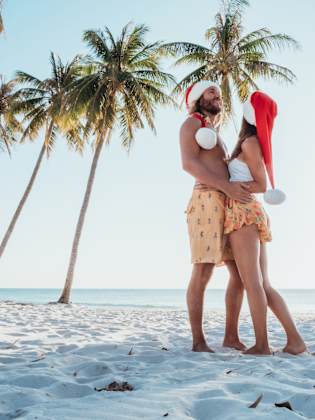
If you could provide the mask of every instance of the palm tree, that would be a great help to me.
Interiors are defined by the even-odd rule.
[[[63,98],[65,89],[77,76],[79,66],[78,65],[79,58],[77,57],[71,62],[65,65],[61,62],[60,58],[51,53],[51,59],[52,73],[51,77],[44,80],[41,80],[22,71],[17,72],[16,82],[28,85],[28,87],[23,87],[16,92],[16,99],[12,110],[13,114],[23,114],[24,118],[22,122],[27,123],[26,127],[22,132],[21,143],[27,138],[34,141],[38,136],[40,130],[45,129],[44,141],[28,184],[9,225],[0,245],[0,257],[2,256],[8,241],[30,193],[37,175],[45,153],[46,152],[48,157],[53,149],[58,131],[62,131],[66,134],[68,142],[79,150],[82,150],[82,142],[80,136],[80,126],[74,119],[70,120],[65,125],[65,120],[60,112],[63,106]]]
[[[134,26],[128,24],[123,29],[117,41],[108,28],[103,31],[85,30],[83,38],[92,51],[92,57],[87,57],[86,74],[79,80],[74,82],[68,96],[68,100],[74,114],[84,111],[87,130],[92,130],[95,136],[95,149],[81,209],[76,227],[64,289],[59,299],[59,303],[69,303],[80,238],[92,190],[96,169],[103,145],[109,142],[112,131],[116,126],[120,128],[122,146],[129,150],[134,139],[134,129],[143,128],[145,123],[154,131],[154,112],[157,105],[175,104],[170,96],[165,93],[164,89],[175,85],[175,80],[171,75],[163,72],[160,68],[159,42],[145,43],[145,36],[148,30],[144,25]]]
[[[285,67],[269,62],[266,55],[275,48],[282,49],[286,47],[298,48],[298,43],[288,35],[279,33],[274,34],[267,28],[261,28],[247,34],[243,35],[243,16],[245,7],[249,4],[247,0],[230,0],[222,2],[222,11],[215,15],[215,25],[209,28],[204,35],[208,46],[200,45],[188,42],[175,42],[164,44],[161,48],[161,53],[178,58],[174,65],[191,64],[197,67],[179,82],[173,93],[180,93],[191,84],[203,79],[209,79],[217,82],[221,86],[224,104],[225,118],[229,117],[232,113],[232,98],[234,91],[242,103],[247,98],[251,89],[258,89],[256,81],[259,77],[285,82],[292,83],[295,78],[294,72]]]
[[[0,75],[0,149],[5,148],[10,155],[10,145],[16,141],[16,134],[21,132],[21,126],[19,122],[15,116],[12,112],[12,108],[13,108],[16,100],[16,96],[14,90],[16,82],[12,80],[6,83],[4,77]]]

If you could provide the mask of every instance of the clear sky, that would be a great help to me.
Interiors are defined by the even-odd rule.
[[[186,288],[190,276],[189,247],[184,212],[193,184],[193,179],[182,171],[179,157],[178,130],[185,116],[185,110],[163,109],[156,112],[157,137],[147,130],[137,132],[136,143],[130,155],[121,148],[118,135],[113,136],[111,145],[103,150],[96,176],[96,181],[82,237],[73,287],[136,288]],[[262,81],[259,86],[276,99],[279,107],[279,114],[274,131],[274,160],[276,183],[288,194],[286,203],[278,207],[265,206],[272,220],[274,241],[269,245],[270,277],[277,288],[313,288],[315,280],[312,265],[315,255],[314,222],[315,209],[314,188],[315,171],[314,104],[315,95],[314,78],[314,30],[315,12],[313,0],[276,0],[252,0],[244,21],[245,32],[267,26],[274,32],[285,32],[296,38],[303,46],[300,52],[289,51],[271,54],[270,60],[289,67],[297,74],[298,80],[293,87]],[[19,68],[41,78],[47,77],[49,70],[49,52],[54,51],[66,60],[86,51],[81,39],[83,30],[100,28],[107,25],[116,35],[128,21],[147,24],[151,29],[148,40],[204,42],[204,32],[213,22],[213,17],[219,7],[219,1],[163,0],[153,2],[149,0],[119,1],[105,0],[6,0],[3,14],[6,32],[0,39],[0,72],[9,80]],[[91,149],[86,149],[83,158],[68,150],[61,137],[55,151],[48,161],[44,161],[37,181],[0,264],[1,287],[63,287],[75,227],[86,183],[92,157]],[[2,237],[30,175],[44,138],[39,138],[35,143],[26,143],[15,148],[11,159],[5,154],[0,154],[1,176],[0,232]],[[226,286],[227,271],[220,267],[214,276],[213,287],[221,288]],[[228,126],[222,134],[230,150],[236,139],[235,131]],[[188,69],[182,69],[174,73],[180,78]],[[241,108],[237,105],[237,121],[241,120]],[[171,62],[167,62],[166,70],[172,71]]]

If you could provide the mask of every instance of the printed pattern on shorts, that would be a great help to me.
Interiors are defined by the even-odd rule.
[[[220,265],[226,260],[233,259],[230,248],[226,244],[227,239],[224,233],[225,194],[217,191],[199,191],[195,189],[189,202],[186,210],[187,216],[187,220],[191,251],[191,263],[212,263]]]

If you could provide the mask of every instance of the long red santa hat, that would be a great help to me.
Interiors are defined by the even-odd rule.
[[[285,195],[282,191],[275,189],[275,185],[273,165],[272,148],[272,132],[275,119],[277,115],[277,104],[270,96],[260,91],[254,91],[244,104],[244,119],[250,124],[256,126],[258,139],[260,144],[265,165],[269,180],[273,190],[267,191],[264,196],[266,202],[270,204],[281,204],[285,199]]]

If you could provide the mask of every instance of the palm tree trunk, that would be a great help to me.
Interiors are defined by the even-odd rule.
[[[0,35],[3,31],[4,33],[3,19],[2,20],[1,9],[0,12]],[[0,2],[0,6],[1,8],[1,4]]]
[[[239,131],[237,127],[237,125],[235,119],[234,113],[232,111],[231,117],[232,115],[233,127],[234,125],[235,134],[238,135]]]
[[[71,252],[70,260],[67,273],[66,279],[63,291],[58,301],[60,303],[68,304],[70,299],[70,294],[73,281],[74,271],[78,253],[78,249],[83,226],[92,190],[95,177],[95,174],[100,154],[105,140],[106,135],[105,133],[104,137],[100,138],[96,146],[89,175],[89,176],[85,193],[78,220],[77,224]]]
[[[26,202],[31,191],[42,161],[46,148],[46,139],[50,137],[51,132],[53,128],[53,122],[51,122],[46,132],[45,136],[45,140],[41,149],[30,179],[25,191],[20,201],[11,221],[7,230],[4,236],[0,245],[0,259],[3,254],[10,236],[11,236],[18,219]]]

